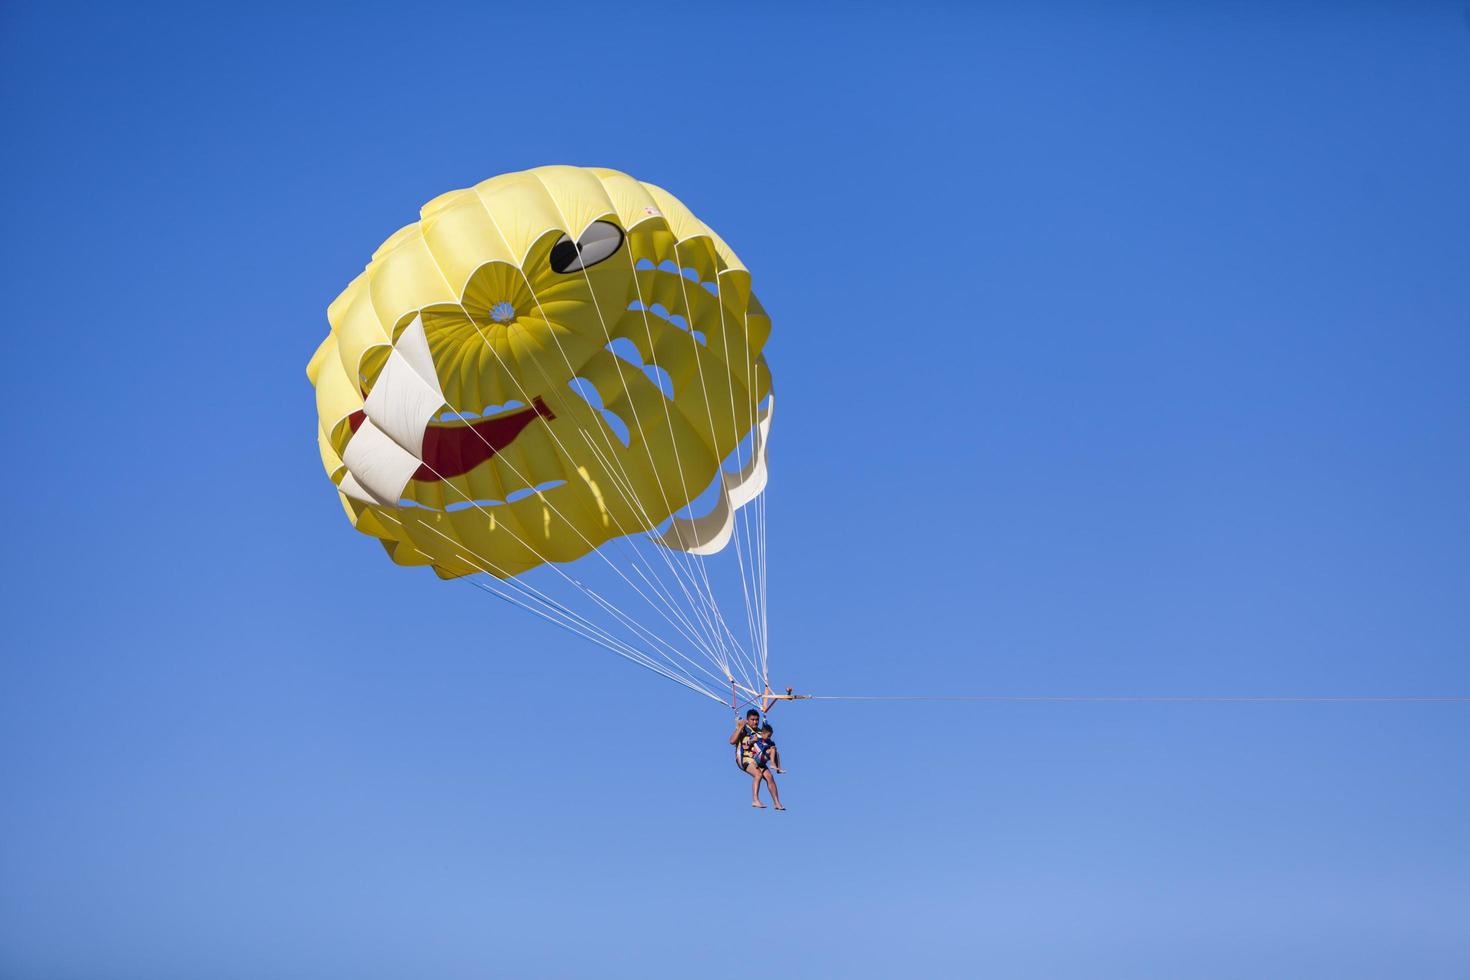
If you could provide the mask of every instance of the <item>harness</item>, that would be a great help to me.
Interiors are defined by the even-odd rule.
[[[760,769],[766,768],[766,757],[774,742],[760,737],[754,731],[743,736],[736,744],[735,760],[739,769],[745,771],[749,765],[753,763]]]
[[[750,730],[737,741],[735,748],[735,759],[737,766],[741,771],[745,771],[748,765],[758,761],[754,748],[754,744],[757,740],[756,732]]]

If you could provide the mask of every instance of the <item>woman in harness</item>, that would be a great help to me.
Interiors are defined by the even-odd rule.
[[[736,758],[737,766],[752,777],[752,807],[766,808],[760,799],[760,789],[762,782],[768,784],[775,809],[784,810],[770,766],[774,763],[779,773],[779,754],[771,737],[772,730],[769,724],[761,725],[759,712],[752,708],[737,724],[729,742],[736,747]]]

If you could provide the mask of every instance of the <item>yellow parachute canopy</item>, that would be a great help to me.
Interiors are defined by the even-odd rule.
[[[430,566],[444,578],[483,573],[505,580],[542,564],[572,562],[614,538],[652,533],[661,546],[698,555],[712,554],[729,540],[735,513],[763,490],[772,380],[761,353],[771,327],[741,262],[722,240],[668,192],[614,170],[554,165],[497,177],[438,197],[422,208],[419,221],[393,234],[328,308],[329,332],[306,369],[316,391],[320,457],[355,528],[379,539],[395,563]],[[695,499],[708,502],[703,514],[688,511]]]

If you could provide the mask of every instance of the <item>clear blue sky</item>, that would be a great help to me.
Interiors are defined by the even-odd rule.
[[[1470,28],[1459,3],[1261,3],[858,7],[549,4],[320,11],[7,4],[0,16],[9,481],[20,497],[8,523],[0,707],[0,974],[8,980],[198,980],[544,977],[1448,978],[1470,976],[1470,705],[812,704],[778,708],[790,813],[752,812],[725,745],[729,713],[474,592],[393,566],[346,525],[317,460],[305,361],[326,329],[324,307],[380,242],[438,192],[550,161],[612,166],[673,189],[740,251],[777,326],[769,351],[782,396],[771,495],[772,680],[830,693],[1470,695]]]

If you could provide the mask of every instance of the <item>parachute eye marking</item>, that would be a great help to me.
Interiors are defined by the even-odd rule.
[[[550,263],[553,271],[563,274],[581,271],[607,259],[621,247],[625,237],[621,228],[609,222],[597,221],[588,226],[579,240],[574,242],[569,236],[564,234],[553,247],[550,256]]]

